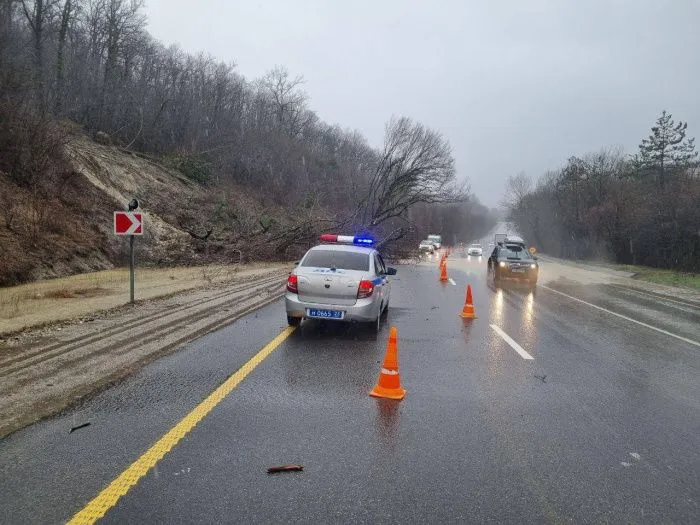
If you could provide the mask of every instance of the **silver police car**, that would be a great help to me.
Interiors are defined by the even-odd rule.
[[[382,315],[389,306],[391,283],[387,276],[396,275],[396,269],[386,266],[377,250],[373,248],[371,239],[358,237],[323,234],[320,240],[326,243],[311,248],[304,256],[288,278],[285,301],[288,324],[295,327],[304,319],[320,319],[347,322],[369,323],[374,331],[379,331]]]

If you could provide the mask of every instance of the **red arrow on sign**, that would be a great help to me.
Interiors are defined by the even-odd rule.
[[[114,214],[114,233],[117,235],[142,235],[143,231],[142,214],[135,212],[116,211]]]

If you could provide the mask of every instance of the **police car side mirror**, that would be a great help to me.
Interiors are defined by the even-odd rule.
[[[390,267],[389,266],[386,270],[386,274],[389,275],[396,275],[397,273],[397,272],[396,268]]]

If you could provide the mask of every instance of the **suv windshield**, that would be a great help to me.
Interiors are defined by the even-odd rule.
[[[526,250],[518,246],[507,246],[500,251],[499,255],[504,258],[511,259],[523,260],[527,259],[528,260],[532,259],[531,254]]]
[[[362,271],[369,271],[369,254],[365,253],[347,251],[327,250],[314,250],[307,253],[307,254],[299,265],[305,267],[314,267],[331,268]]]

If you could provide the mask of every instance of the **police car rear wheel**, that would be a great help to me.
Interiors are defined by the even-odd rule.
[[[373,322],[368,323],[370,329],[372,333],[376,333],[375,334],[380,332],[382,316],[382,312],[381,309],[377,316],[376,320],[372,321]]]
[[[300,325],[302,319],[297,317],[293,317],[287,316],[287,321],[289,326],[292,326],[295,327]]]

